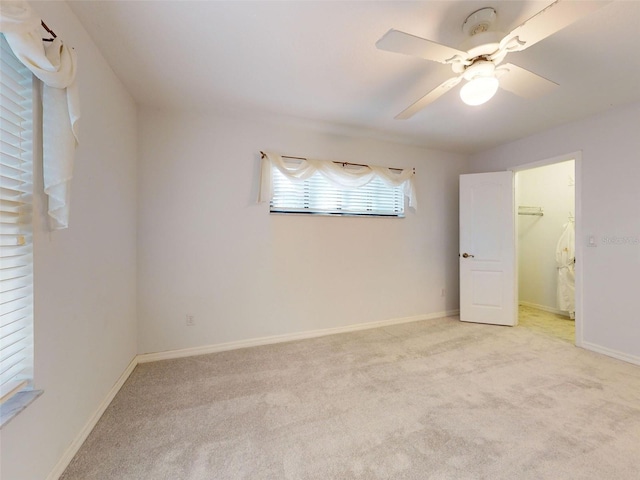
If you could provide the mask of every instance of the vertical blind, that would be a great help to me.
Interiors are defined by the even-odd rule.
[[[293,182],[283,175],[276,167],[272,168],[273,195],[270,206],[270,211],[276,213],[310,213],[334,215],[363,215],[404,217],[404,195],[402,186],[389,186],[377,177],[362,187],[348,189],[340,188],[332,184],[320,173],[316,173],[306,180],[299,182]]]
[[[32,148],[32,101],[33,91],[32,74],[13,54],[4,37],[0,34],[0,237],[0,403],[30,384],[33,377],[33,277],[32,232],[31,225],[33,161]]]

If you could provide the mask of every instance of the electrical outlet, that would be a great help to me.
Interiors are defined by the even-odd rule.
[[[188,314],[186,316],[186,326],[194,326],[195,324],[195,319],[194,315]]]
[[[441,290],[441,297],[446,297],[446,290],[447,289],[443,288]]]

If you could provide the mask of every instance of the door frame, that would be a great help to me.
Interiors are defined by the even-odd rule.
[[[582,240],[583,236],[582,215],[582,150],[554,157],[509,168],[515,176],[518,172],[572,160],[574,160],[575,208],[574,214],[575,224],[575,253],[577,261],[575,267],[575,345],[579,347],[583,346],[583,280],[583,244]],[[519,306],[518,278],[519,280],[518,263],[516,260],[515,288],[516,296],[516,302]],[[518,239],[518,235],[515,235],[515,247],[516,255],[519,250]],[[514,208],[515,222],[518,221],[517,214],[517,208]],[[518,189],[517,182],[515,188]],[[517,192],[514,198],[517,198]]]

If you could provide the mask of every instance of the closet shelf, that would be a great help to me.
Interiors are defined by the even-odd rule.
[[[526,206],[519,206],[518,209],[518,215],[544,216],[544,213],[542,207]]]

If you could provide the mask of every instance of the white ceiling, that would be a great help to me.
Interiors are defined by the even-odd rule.
[[[470,13],[487,5],[496,9],[501,30],[509,31],[552,1],[456,1],[385,2],[377,1],[228,1],[71,1],[70,5],[137,102],[146,106],[199,110],[250,111],[257,115],[294,117],[309,124],[333,124],[335,129],[464,153],[476,152],[617,106],[640,100],[640,0],[615,1],[524,51],[508,55],[507,61],[528,69],[561,85],[546,97],[531,102],[502,90],[488,103],[479,107],[464,106],[458,97],[459,86],[409,120],[393,120],[395,115],[453,74],[449,66],[375,49],[375,43],[390,27],[456,47],[465,39],[460,26]]]

